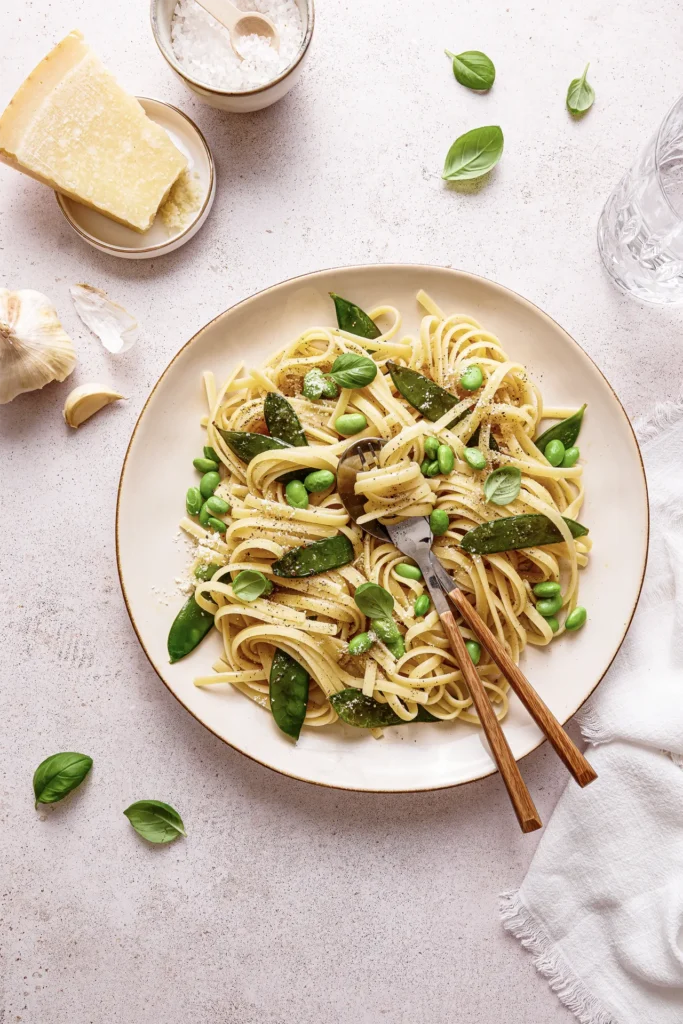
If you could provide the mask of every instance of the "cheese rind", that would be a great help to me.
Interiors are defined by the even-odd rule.
[[[58,44],[24,82],[0,118],[0,160],[138,232],[147,231],[170,189],[187,165],[187,160],[172,142],[165,130],[148,118],[138,101],[126,93],[85,43],[81,33],[74,31]]]

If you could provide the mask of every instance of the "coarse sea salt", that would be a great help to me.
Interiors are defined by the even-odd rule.
[[[292,63],[299,49],[303,36],[303,27],[300,12],[295,0],[234,0],[240,9],[254,11],[267,15],[277,28],[280,38],[279,52],[258,34],[242,37],[240,47],[245,59],[240,61],[232,48],[228,30],[194,0],[179,0],[174,12],[171,28],[172,47],[177,60],[187,74],[206,86],[232,92],[240,92],[260,87],[273,80]]]

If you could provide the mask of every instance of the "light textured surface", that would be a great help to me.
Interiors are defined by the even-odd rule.
[[[223,746],[184,712],[151,671],[130,627],[116,577],[113,530],[117,481],[125,446],[145,396],[170,357],[194,331],[228,305],[284,277],[338,264],[397,261],[439,263],[484,274],[521,292],[561,322],[596,359],[632,414],[680,390],[680,314],[635,305],[612,289],[599,267],[594,231],[601,204],[640,143],[647,139],[680,87],[681,44],[672,31],[670,12],[653,0],[614,5],[606,0],[570,0],[559,6],[531,2],[414,5],[372,0],[361,7],[341,0],[321,0],[309,67],[295,90],[278,105],[255,115],[223,115],[199,104],[172,77],[152,41],[144,2],[123,0],[115,6],[72,1],[26,5],[0,0],[3,35],[0,104],[60,36],[77,26],[129,90],[179,103],[203,128],[217,160],[220,190],[209,222],[184,249],[154,262],[124,263],[94,252],[69,231],[49,190],[0,167],[0,285],[41,289],[53,298],[78,346],[80,364],[70,380],[0,408],[2,486],[0,678],[0,856],[4,930],[0,968],[0,1021],[36,1024],[186,1024],[374,1023],[563,1024],[571,1019],[497,920],[495,895],[521,881],[536,841],[519,835],[496,777],[454,791],[391,798],[329,791],[282,779]],[[82,280],[104,288],[140,317],[145,337],[119,361],[107,355],[79,323],[69,301],[68,286]],[[443,159],[456,134],[487,122],[503,125],[507,151],[491,180],[462,194],[439,180]],[[29,779],[39,760],[59,748],[82,750],[96,759],[90,779],[69,801],[36,814]],[[135,835],[120,811],[142,796],[168,800],[182,813],[190,836],[166,848],[151,848]],[[112,384],[129,397],[73,433],[60,420],[68,387],[95,379]],[[498,79],[490,96],[472,95],[455,84],[443,49],[485,49],[497,63]],[[523,764],[542,816],[548,816],[566,780],[554,757],[544,747]],[[580,124],[564,111],[565,88],[590,58],[597,105]]]

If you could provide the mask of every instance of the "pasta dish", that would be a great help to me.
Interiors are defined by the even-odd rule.
[[[434,534],[434,552],[517,663],[527,643],[543,647],[584,624],[586,613],[578,604],[579,570],[587,564],[591,541],[578,520],[584,495],[577,439],[584,410],[544,406],[542,394],[525,367],[506,354],[501,342],[467,314],[444,312],[422,291],[416,298],[425,312],[416,337],[402,335],[400,311],[384,304],[366,312],[336,295],[337,327],[311,327],[257,368],[238,367],[220,384],[209,371],[202,377],[208,406],[203,458],[194,460],[199,476],[187,496],[187,514],[179,524],[197,543],[191,570],[196,588],[170,628],[169,651],[172,662],[184,657],[215,627],[222,640],[222,652],[211,673],[194,679],[197,686],[231,686],[272,713],[278,726],[296,739],[301,728],[329,726],[339,718],[378,732],[383,725],[437,720],[478,723],[467,688],[418,570],[393,545],[368,535],[362,523],[427,515]],[[366,436],[384,440],[377,467],[357,474],[355,491],[364,498],[364,515],[351,522],[335,486],[338,460],[351,441]],[[470,654],[499,718],[507,714],[507,683],[465,624],[459,623]],[[559,421],[539,436],[541,419]]]

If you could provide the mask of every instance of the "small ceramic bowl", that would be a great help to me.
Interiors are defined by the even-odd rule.
[[[155,40],[162,54],[171,68],[192,92],[210,106],[237,113],[250,112],[270,106],[289,92],[299,78],[312,36],[314,24],[314,0],[296,0],[301,14],[304,32],[300,47],[291,64],[277,77],[265,85],[254,89],[234,92],[213,88],[188,75],[176,58],[171,43],[171,23],[177,0],[151,0],[151,24]]]
[[[159,215],[145,233],[139,233],[60,193],[55,193],[61,211],[75,232],[92,246],[102,252],[125,259],[144,259],[157,257],[171,252],[180,247],[197,233],[207,219],[215,197],[216,181],[214,161],[204,136],[191,119],[176,107],[155,99],[137,97],[145,112],[150,118],[166,130],[173,142],[188,159],[188,169],[198,175],[200,192],[199,206],[188,222],[171,233]]]

